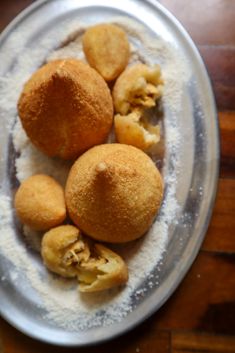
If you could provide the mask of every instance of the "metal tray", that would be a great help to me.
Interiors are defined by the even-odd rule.
[[[91,22],[98,20],[108,21],[113,16],[120,15],[132,18],[174,45],[190,63],[193,75],[190,80],[190,84],[185,87],[189,102],[189,106],[186,113],[182,103],[182,110],[179,114],[179,123],[181,128],[183,141],[181,157],[182,172],[179,176],[176,193],[180,201],[180,211],[178,215],[178,223],[171,227],[168,235],[169,241],[158,276],[158,284],[149,290],[135,305],[133,311],[119,322],[106,327],[97,327],[83,331],[69,331],[63,330],[52,323],[47,322],[30,296],[30,289],[24,284],[17,288],[8,268],[8,264],[0,252],[0,278],[5,280],[1,282],[0,293],[0,313],[5,319],[19,330],[30,336],[46,342],[68,346],[80,346],[98,343],[115,337],[131,329],[151,315],[166,301],[176,288],[190,267],[198,252],[210,220],[217,186],[219,158],[219,142],[216,109],[208,76],[200,56],[194,44],[186,32],[176,19],[155,0],[55,0],[47,1],[43,0],[36,2],[20,14],[6,29],[0,36],[1,75],[7,74],[12,68],[17,57],[20,53],[12,46],[11,37],[15,30],[19,31],[34,23],[34,29],[29,31],[21,40],[22,50],[33,42],[40,36],[46,36],[48,31],[54,26],[59,26],[64,19],[77,18],[78,22],[85,19]],[[14,168],[8,159],[12,159],[8,135],[3,125],[0,140],[2,157],[0,163],[1,188],[5,188],[8,192],[12,191],[14,177]],[[36,259],[37,266],[41,266],[40,261]]]

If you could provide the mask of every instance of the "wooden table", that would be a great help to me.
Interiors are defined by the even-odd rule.
[[[235,352],[235,111],[235,0],[162,0],[161,2],[179,19],[191,35],[203,57],[212,80],[219,114],[221,137],[221,163],[220,176],[217,199],[211,222],[204,242],[197,258],[184,280],[170,299],[157,313],[133,331],[113,341],[94,347],[83,349],[70,349],[75,351],[91,353],[100,352],[116,352],[129,353],[133,352],[148,353],[156,353],[229,352]],[[25,336],[17,331],[0,318],[0,336],[3,348],[0,352],[10,353],[65,352],[65,348],[54,347],[36,341]],[[4,28],[18,12],[34,1],[31,0],[0,0],[0,31]]]

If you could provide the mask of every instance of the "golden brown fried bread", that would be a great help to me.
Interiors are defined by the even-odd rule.
[[[125,263],[121,257],[106,247],[100,244],[94,244],[93,255],[88,261],[84,261],[78,266],[78,270],[79,290],[82,292],[90,292],[99,291],[111,288],[115,286],[121,285],[126,283],[128,279],[128,272],[127,267]]]
[[[134,146],[141,149],[141,150],[145,151],[149,150],[152,146],[156,145],[160,140],[160,128],[157,124],[156,126],[150,124],[147,120],[141,120],[142,114],[141,110],[133,110],[133,112],[123,116],[117,113],[114,118],[115,134],[118,142]]]
[[[126,69],[118,78],[114,86],[113,91],[113,95],[114,105],[116,112],[125,115],[131,112],[136,108],[143,109],[150,108],[156,105],[156,100],[161,97],[162,94],[163,82],[160,68],[157,64],[153,67],[149,67],[144,64],[134,64]]]
[[[65,277],[77,277],[79,282],[79,290],[82,292],[93,292],[107,289],[126,283],[128,279],[128,271],[125,263],[121,257],[103,245],[93,243],[81,235],[80,231],[76,227],[69,225],[63,225],[55,228],[49,231],[43,236],[41,253],[43,258],[44,263],[49,270]]]
[[[88,29],[85,33],[83,37],[83,49],[85,53],[87,59],[90,65],[97,70],[106,81],[110,81],[115,79],[125,68],[128,62],[130,56],[130,52],[129,43],[127,37],[125,33],[122,29],[115,25],[111,24],[99,24]]]
[[[100,75],[86,64],[80,61],[73,59],[60,60],[52,61],[37,70],[25,85],[18,103],[18,109],[20,118],[23,126],[28,136],[34,145],[46,154],[50,156],[58,156],[65,159],[73,159],[92,146],[104,142],[108,135],[112,124],[113,114],[113,107],[112,98],[108,86]]]
[[[145,111],[155,106],[156,104],[156,100],[160,98],[162,94],[163,82],[159,66],[149,67],[144,64],[136,64],[126,69],[121,75],[120,75],[115,84],[113,90],[113,97],[115,109],[117,113],[114,120],[116,138],[118,142],[132,145],[146,151],[160,141],[160,127],[149,123],[147,117],[146,119]]]
[[[87,243],[83,241],[79,229],[73,226],[69,225],[63,225],[52,229],[45,233],[42,240],[42,244],[41,253],[44,263],[48,269],[64,277],[77,277],[77,271],[76,264],[80,263],[83,260],[87,260],[90,256],[90,252]],[[74,257],[76,257],[76,262],[74,261]]]
[[[75,162],[70,171],[66,186],[65,194],[68,211],[71,218],[76,225],[85,233],[98,240],[114,243],[120,243],[129,241],[140,237],[149,229],[158,210],[161,204],[163,193],[163,184],[161,176],[158,170],[150,158],[143,152],[135,147],[121,144],[106,144],[104,145],[96,146],[85,153]]]
[[[15,208],[18,216],[22,223],[27,225],[34,230],[47,230],[62,223],[66,216],[66,210],[64,196],[64,192],[61,186],[52,178],[46,175],[39,174],[30,177],[24,181],[22,183],[16,193],[15,198]]]

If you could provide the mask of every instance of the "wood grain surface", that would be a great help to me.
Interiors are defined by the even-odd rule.
[[[70,349],[72,351],[92,353],[98,352],[147,353],[227,353],[235,353],[235,0],[163,0],[159,1],[164,5],[180,20],[195,42],[206,64],[214,89],[218,111],[221,141],[221,162],[220,177],[216,202],[210,225],[199,254],[187,275],[173,295],[159,311],[141,325],[131,332],[119,338],[104,344],[84,349]],[[64,352],[69,349],[49,346],[31,339],[22,334],[8,324],[0,318],[0,353],[19,353]],[[24,8],[30,4],[32,0],[0,0],[0,31]]]

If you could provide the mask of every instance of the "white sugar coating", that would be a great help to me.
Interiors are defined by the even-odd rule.
[[[12,214],[11,201],[10,197],[5,195],[1,194],[0,201],[0,208],[1,212],[0,214],[1,224],[1,228],[7,227],[12,221]],[[3,238],[1,235],[0,240]]]
[[[136,241],[122,245],[110,246],[125,259],[129,270],[129,280],[125,287],[99,293],[79,294],[76,281],[62,279],[47,272],[41,267],[42,275],[27,247],[26,242],[36,251],[40,250],[40,235],[24,227],[26,241],[19,241],[12,227],[13,215],[11,198],[3,194],[0,197],[0,253],[14,264],[15,269],[12,273],[12,279],[18,280],[20,273],[24,272],[33,289],[38,293],[40,299],[38,303],[47,312],[44,319],[70,331],[86,330],[91,327],[100,326],[106,326],[120,321],[132,311],[131,296],[140,297],[144,296],[148,290],[158,283],[158,276],[150,273],[155,266],[161,266],[160,261],[167,245],[168,227],[174,221],[178,206],[175,195],[177,174],[174,167],[171,172],[164,166],[163,171],[164,181],[167,186],[160,214],[152,227],[144,237]],[[173,48],[163,40],[159,38],[155,39],[142,26],[134,21],[120,17],[116,17],[111,22],[120,26],[127,32],[131,45],[131,56],[130,63],[137,62],[145,62],[151,65],[157,63],[161,65],[164,79],[163,110],[169,111],[170,115],[164,122],[166,149],[166,156],[173,156],[175,167],[178,162],[176,153],[180,140],[176,120],[181,101],[183,84],[189,79],[190,73],[185,62]],[[82,51],[81,37],[87,27],[82,24],[78,25],[76,20],[50,31],[46,38],[41,39],[37,44],[37,48],[28,49],[22,54],[22,48],[18,48],[19,57],[18,62],[13,71],[0,79],[0,96],[1,116],[10,129],[17,114],[17,102],[24,83],[30,76],[33,71],[44,62],[60,58],[74,57],[85,61],[85,57]],[[17,180],[22,181],[31,175],[38,173],[50,174],[64,186],[71,163],[48,157],[44,155],[31,144],[24,131],[18,117],[12,131],[14,148],[18,154],[15,162]],[[19,35],[16,31],[12,36],[12,48],[16,45]],[[144,277],[148,280],[146,286],[138,288],[143,282]],[[64,43],[61,49],[51,50],[60,44]],[[159,159],[158,155],[153,157],[154,161]]]
[[[13,218],[13,212],[11,203],[11,199],[8,195],[1,194],[0,201],[0,229],[1,233],[0,240],[0,246],[1,252],[7,259],[13,263],[15,267],[15,271],[19,272],[24,270],[32,282],[33,277],[34,278],[38,276],[38,274],[36,270],[32,264],[29,257],[28,258],[27,250],[24,243],[17,239],[15,232],[12,226]],[[18,274],[14,275],[18,277]]]
[[[37,174],[45,174],[49,175],[57,180],[60,184],[64,186],[66,181],[69,170],[71,166],[71,162],[63,161],[59,159],[55,158],[51,158],[46,156],[35,148],[31,143],[27,143],[20,151],[20,156],[16,160],[15,165],[16,163],[16,175],[18,180],[22,181],[32,175]],[[15,128],[14,131],[15,134]]]

